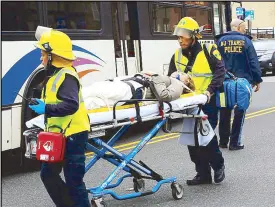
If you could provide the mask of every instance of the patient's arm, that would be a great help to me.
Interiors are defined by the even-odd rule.
[[[171,78],[167,76],[156,76],[151,78],[153,79],[152,80],[156,90],[159,96],[162,101],[172,101],[178,99],[182,93],[183,89],[183,86],[181,82],[175,79]]]

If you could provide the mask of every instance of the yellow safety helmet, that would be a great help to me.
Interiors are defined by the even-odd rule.
[[[49,28],[38,26],[37,30],[35,35],[38,41],[35,45],[38,48],[47,52],[49,52],[65,59],[70,60],[75,60],[76,58],[72,50],[72,43],[70,38],[65,33]]]
[[[183,17],[176,26],[174,30],[174,31],[173,35],[178,36],[182,36],[188,38],[192,38],[197,37],[198,39],[202,38],[202,37],[200,33],[199,25],[198,24],[193,18],[189,17]]]

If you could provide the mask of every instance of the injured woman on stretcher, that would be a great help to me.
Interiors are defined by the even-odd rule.
[[[112,107],[114,103],[120,100],[139,99],[157,99],[161,101],[169,102],[178,99],[182,94],[186,94],[195,91],[194,83],[191,77],[185,73],[175,72],[170,77],[162,75],[145,73],[143,74],[137,74],[134,76],[118,77],[112,80],[103,81],[94,83],[89,86],[82,89],[83,98],[87,109],[93,109],[105,107]],[[117,105],[122,105],[125,103],[122,102]]]
[[[202,116],[203,112],[198,109],[198,105],[204,105],[207,101],[207,96],[203,94],[196,94],[194,83],[191,77],[184,73],[176,72],[169,77],[155,74],[137,74],[134,76],[118,77],[110,80],[95,82],[89,86],[83,87],[82,92],[84,102],[88,111],[92,132],[96,127],[112,123],[113,127],[117,127],[116,123],[128,120],[136,120],[141,117],[142,121],[159,116],[160,112],[159,107],[161,102],[163,102],[163,111],[167,118],[168,112],[178,112],[190,115],[198,115]],[[36,127],[44,129],[44,116],[41,115],[26,122],[27,128]],[[185,124],[185,126],[190,125],[189,129],[186,128],[182,130],[190,130],[184,134],[185,138],[182,144],[191,144],[190,141],[194,138],[186,139],[187,134],[194,131],[193,127],[195,118],[192,123]],[[145,100],[142,102],[138,102],[138,112],[137,109],[137,104],[132,104],[135,102],[120,101],[123,100],[132,100],[134,99]],[[207,128],[210,128],[210,135],[214,133],[208,121],[206,119]],[[199,144],[206,144],[209,140],[207,139],[201,140]],[[148,99],[155,100],[155,101],[144,101]],[[116,103],[115,111],[113,106]],[[184,119],[183,121],[190,120],[192,119]]]

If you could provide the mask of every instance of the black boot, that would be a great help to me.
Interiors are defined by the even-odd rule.
[[[225,177],[225,171],[224,173],[225,166],[224,165],[221,167],[222,168],[216,171],[214,171],[214,179],[215,183],[219,183],[223,181]]]
[[[219,147],[222,148],[227,148],[227,144],[221,144],[220,142]]]
[[[211,175],[206,177],[207,178],[203,178],[203,180],[198,172],[197,175],[191,180],[187,180],[187,185],[193,185],[208,184],[212,184],[212,179]]]
[[[235,146],[231,146],[230,144],[229,149],[229,150],[233,151],[234,150],[239,150],[244,149],[244,145]]]

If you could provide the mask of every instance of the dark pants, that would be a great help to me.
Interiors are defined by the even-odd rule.
[[[195,163],[196,169],[196,170],[200,175],[202,179],[211,177],[211,170],[210,166],[212,167],[214,171],[219,170],[224,164],[224,159],[220,150],[219,149],[218,142],[216,134],[212,140],[211,140],[207,146],[198,146],[200,147],[192,146],[188,146],[189,153],[190,155],[191,161]],[[208,119],[212,128],[215,129],[217,125],[218,117],[218,109],[216,106],[215,100],[215,96],[213,96],[208,104],[204,105],[202,109],[204,113],[208,115]]]
[[[70,135],[72,136],[67,137],[66,143],[66,147],[65,156],[64,162],[60,163],[49,163],[43,162],[41,169],[41,178],[49,194],[56,206],[61,207],[86,207],[90,206],[86,189],[85,182],[84,184],[83,179],[85,172],[85,153],[86,145],[88,138],[88,132],[81,132],[81,133]],[[60,174],[63,168],[64,172],[65,182],[61,179]]]
[[[230,109],[224,108],[220,109],[220,119],[219,128],[220,144],[222,144],[227,145],[229,141],[229,136],[230,138],[230,145],[233,146],[237,146],[241,145],[241,138],[243,126],[244,121],[246,112],[245,110],[242,110],[237,107],[234,110],[234,118],[232,126],[232,131],[230,128],[231,124],[230,123],[232,110]]]

